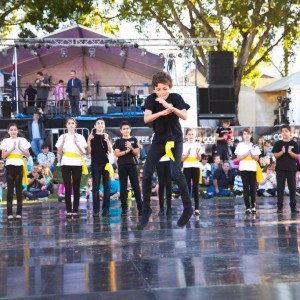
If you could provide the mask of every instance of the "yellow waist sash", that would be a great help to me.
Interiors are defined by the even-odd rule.
[[[188,157],[183,161],[188,162],[199,162],[199,160],[195,157]]]
[[[110,163],[106,163],[105,168],[106,171],[108,171],[110,178],[113,178],[114,174],[114,170],[112,165]]]
[[[25,158],[21,155],[20,154],[12,153],[7,156],[8,159],[13,159],[17,158],[22,159],[23,163],[23,168],[22,166],[23,170],[22,183],[24,185],[28,185],[28,181],[27,174],[28,176],[27,162]]]
[[[82,174],[84,175],[88,175],[88,169],[85,161],[82,156],[82,155],[76,153],[70,152],[65,152],[64,151],[63,156],[67,157],[76,158],[80,158],[82,162]]]
[[[168,141],[165,146],[165,150],[166,152],[165,156],[170,158],[171,160],[175,161],[173,154],[171,149],[174,148],[174,141]]]
[[[263,175],[262,170],[257,160],[256,162],[255,160],[257,169],[256,172],[256,180],[258,183],[262,181],[263,179]],[[242,160],[250,161],[254,161],[251,157],[247,157]]]

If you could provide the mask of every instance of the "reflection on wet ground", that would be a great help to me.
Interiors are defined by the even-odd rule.
[[[154,211],[146,228],[141,231],[134,201],[128,217],[120,217],[119,202],[112,201],[111,218],[93,218],[92,211],[85,202],[81,203],[80,220],[65,220],[63,203],[43,203],[24,205],[23,221],[7,221],[5,205],[0,207],[0,298],[87,299],[167,299],[300,299],[300,260],[299,251],[300,215],[291,215],[287,201],[283,214],[276,214],[276,198],[259,198],[256,215],[244,215],[243,199],[214,199],[202,200],[199,217],[192,217],[186,228],[180,229],[176,224],[182,209],[179,199],[172,202],[179,214],[170,217],[158,215],[158,201],[151,201]]]

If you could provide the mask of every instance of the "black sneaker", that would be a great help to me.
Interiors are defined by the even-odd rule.
[[[291,211],[291,213],[296,214],[300,212],[296,209],[296,208],[292,208]]]
[[[79,213],[73,212],[73,218],[79,218],[80,217]]]
[[[68,219],[71,219],[72,217],[72,213],[70,212],[69,211],[66,215],[67,220]]]
[[[125,216],[123,217],[127,216],[127,210],[122,210],[121,216]]]

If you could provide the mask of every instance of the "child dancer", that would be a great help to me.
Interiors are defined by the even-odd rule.
[[[150,206],[151,190],[151,183],[156,164],[166,153],[170,158],[170,164],[172,177],[179,188],[184,209],[182,214],[177,223],[178,226],[182,227],[186,225],[193,213],[192,206],[186,181],[181,169],[182,142],[183,142],[181,126],[178,118],[185,120],[187,119],[187,110],[191,107],[184,102],[183,98],[178,94],[170,92],[173,84],[171,76],[164,72],[159,72],[153,76],[152,83],[154,89],[154,93],[148,96],[145,102],[144,109],[144,119],[145,123],[153,122],[153,129],[155,134],[150,148],[148,152],[143,172],[143,179],[142,183],[143,195],[143,215],[140,226],[144,227],[148,223],[152,210]]]
[[[85,138],[80,134],[76,133],[77,121],[72,118],[68,118],[66,124],[67,129],[67,133],[60,136],[56,144],[58,155],[62,155],[61,162],[62,177],[65,187],[65,193],[66,215],[67,218],[79,218],[78,212],[80,193],[80,183],[82,174],[88,174],[86,165],[82,155],[86,153],[85,149],[87,145]],[[73,187],[74,195],[73,207],[72,209],[71,194],[72,189]]]
[[[22,220],[22,178],[24,184],[27,184],[27,166],[26,161],[23,157],[27,157],[31,154],[29,153],[30,143],[26,139],[18,136],[18,129],[17,124],[11,122],[8,126],[8,133],[10,137],[3,139],[0,148],[2,151],[2,158],[6,159],[7,193],[7,220],[13,220],[13,213],[12,208],[14,189],[16,190],[17,206],[16,219]]]

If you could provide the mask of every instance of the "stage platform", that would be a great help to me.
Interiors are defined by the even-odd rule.
[[[143,112],[125,112],[123,113],[118,113],[95,115],[89,115],[77,116],[73,117],[78,121],[78,127],[85,128],[93,128],[95,120],[99,118],[105,119],[106,127],[119,127],[120,123],[124,120],[129,121],[133,127],[147,127],[144,122],[144,116]],[[68,115],[46,115],[47,119],[46,124],[46,129],[57,128],[64,128],[65,126],[66,118],[74,116]],[[0,129],[6,129],[9,123],[14,122],[20,124],[32,119],[32,115],[21,114],[17,114],[12,118],[0,118]]]
[[[210,199],[201,201],[200,217],[192,217],[186,228],[182,229],[177,228],[176,223],[182,210],[180,200],[173,200],[173,206],[179,214],[169,217],[158,217],[158,201],[152,201],[153,213],[146,228],[142,230],[137,226],[139,222],[134,201],[128,217],[120,217],[119,201],[112,201],[112,218],[93,219],[91,210],[84,201],[80,202],[80,220],[66,220],[64,215],[65,209],[63,203],[49,203],[28,204],[24,206],[23,221],[7,222],[5,205],[0,206],[1,233],[0,244],[0,297],[4,299],[96,299],[180,300],[211,299],[251,300],[255,299],[276,300],[299,299],[300,291],[300,277],[299,242],[300,220],[298,215],[292,217],[286,200],[283,214],[276,214],[276,198],[258,198],[257,215],[245,216],[244,211],[243,199]]]

